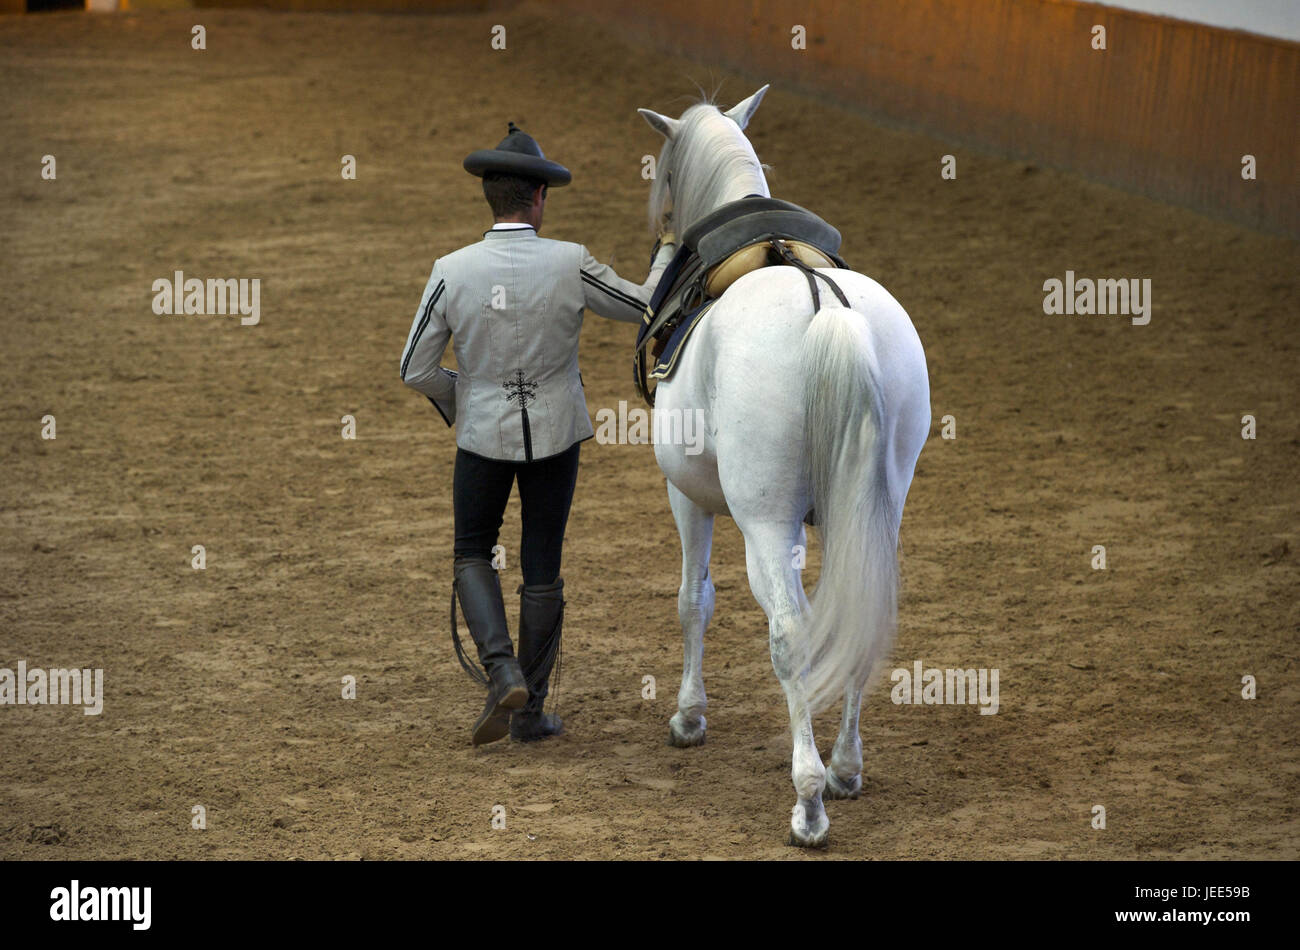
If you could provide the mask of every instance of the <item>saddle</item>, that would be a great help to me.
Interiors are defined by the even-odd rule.
[[[816,214],[790,202],[762,196],[749,196],[723,205],[683,232],[681,246],[662,276],[643,317],[634,355],[634,381],[638,393],[652,407],[655,401],[649,379],[661,380],[671,374],[686,338],[717,299],[742,276],[770,264],[795,266],[807,275],[817,307],[817,291],[812,272],[815,268],[849,267],[838,254],[842,235]],[[828,281],[842,302],[844,298],[832,281]]]

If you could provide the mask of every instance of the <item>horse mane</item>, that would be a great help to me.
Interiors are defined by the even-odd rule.
[[[655,232],[664,230],[666,214],[672,213],[672,229],[679,237],[693,223],[723,203],[750,194],[770,195],[762,164],[749,141],[735,121],[723,114],[711,99],[705,98],[690,106],[680,117],[676,136],[665,140],[657,164],[649,201],[649,224]],[[670,174],[674,181],[669,185]]]

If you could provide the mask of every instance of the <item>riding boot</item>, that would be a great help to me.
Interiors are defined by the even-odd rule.
[[[488,677],[488,693],[483,711],[476,721],[472,731],[472,743],[476,746],[502,739],[509,730],[510,711],[520,709],[529,698],[527,686],[509,635],[499,577],[489,561],[483,558],[457,558],[454,565],[455,589],[466,624],[476,645],[480,661]]]
[[[528,702],[511,717],[509,730],[512,740],[528,742],[559,734],[564,726],[558,715],[544,713],[543,706],[549,691],[549,679],[560,649],[564,600],[562,579],[557,579],[553,584],[520,586],[519,661],[529,687]]]

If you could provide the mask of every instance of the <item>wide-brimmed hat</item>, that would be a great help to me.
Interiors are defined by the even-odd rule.
[[[483,149],[472,152],[464,161],[464,168],[473,175],[481,177],[488,173],[496,173],[517,175],[541,180],[552,186],[562,186],[571,182],[571,174],[567,168],[546,158],[535,140],[510,121],[507,136],[493,149]]]

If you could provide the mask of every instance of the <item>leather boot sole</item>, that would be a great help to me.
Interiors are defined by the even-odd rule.
[[[521,708],[528,702],[529,692],[526,686],[520,685],[509,690],[494,704],[489,703],[474,725],[472,736],[472,745],[477,746],[500,740],[508,734],[511,712]]]

